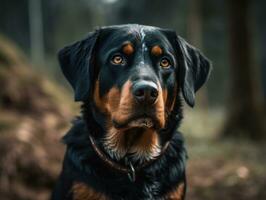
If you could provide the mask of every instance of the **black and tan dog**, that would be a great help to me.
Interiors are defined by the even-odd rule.
[[[205,82],[210,72],[210,63],[199,51],[187,43],[173,31],[159,28],[134,24],[104,27],[91,32],[86,38],[62,49],[59,53],[59,61],[64,74],[74,89],[76,101],[83,101],[82,116],[75,121],[73,127],[64,138],[64,142],[67,146],[62,172],[52,196],[53,200],[65,199],[70,200],[138,200],[151,199],[160,200],[173,199],[180,200],[185,198],[186,182],[185,171],[186,153],[182,136],[177,130],[182,118],[181,93],[190,106],[194,106],[194,94]]]

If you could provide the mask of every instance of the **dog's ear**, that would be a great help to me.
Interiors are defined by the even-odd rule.
[[[211,62],[197,49],[191,45],[186,42],[182,37],[178,36],[175,31],[167,29],[161,29],[162,31],[167,37],[170,42],[173,46],[176,51],[176,57],[178,65],[177,70],[177,79],[182,90],[183,96],[185,100],[189,106],[193,107],[195,103],[195,94],[198,89],[206,82],[209,76],[211,69]]]
[[[91,87],[91,83],[93,74],[93,53],[95,49],[97,39],[99,35],[100,30],[95,30],[94,32],[90,32],[86,38],[82,40],[70,45],[65,47],[59,51],[58,56],[59,62],[63,73],[73,88],[75,93],[75,101],[82,101],[86,100],[89,95]]]
[[[178,67],[179,69],[179,78],[184,98],[188,105],[192,107],[194,106],[195,102],[195,94],[198,89],[202,87],[202,86],[207,80],[209,76],[212,67],[211,66],[211,62],[197,49],[191,45],[187,43],[184,39],[179,36],[176,36],[177,47],[178,53],[177,57],[179,65]]]

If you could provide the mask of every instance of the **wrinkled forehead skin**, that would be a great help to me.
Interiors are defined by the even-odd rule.
[[[101,33],[99,39],[97,57],[97,61],[100,68],[104,68],[109,64],[110,58],[115,52],[119,52],[125,44],[129,43],[133,45],[134,51],[131,66],[131,68],[137,67],[139,65],[152,65],[150,51],[151,53],[151,48],[158,45],[163,49],[163,52],[168,54],[168,56],[172,57],[172,60],[175,66],[176,65],[175,52],[175,48],[170,40],[165,32],[170,30],[161,29],[157,27],[132,24],[128,25],[124,25],[110,26],[101,28]],[[137,72],[139,76],[140,71],[124,70],[122,77],[120,72],[118,77],[118,73],[112,73],[108,70],[100,70],[101,72],[106,74],[101,74],[99,77],[100,80],[107,77],[111,78],[120,89],[124,83]],[[103,86],[101,93],[106,93],[114,83],[109,82],[108,85]],[[152,77],[151,73],[155,72],[153,76],[156,80],[152,81],[159,81],[160,77],[156,74],[156,70],[149,70],[147,73]]]

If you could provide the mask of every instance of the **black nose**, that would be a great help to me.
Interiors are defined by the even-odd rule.
[[[148,81],[141,80],[143,81],[141,81],[136,82],[133,86],[133,90],[132,88],[133,95],[137,102],[140,103],[154,104],[158,96],[158,90],[157,86],[154,82]]]

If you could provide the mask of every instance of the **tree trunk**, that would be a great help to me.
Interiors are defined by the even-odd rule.
[[[30,35],[30,39],[31,53],[31,57],[34,63],[42,63],[43,65],[44,59],[44,48],[43,33],[42,8],[41,4],[42,4],[41,0],[29,0],[29,15]]]
[[[262,81],[263,92],[264,100],[265,116],[266,114],[266,52],[266,26],[265,24],[266,14],[265,10],[266,6],[266,1],[264,0],[260,0],[256,5],[257,21],[259,42],[260,54],[261,75]]]
[[[227,110],[228,108],[228,113],[227,120],[223,134],[225,136],[234,136],[245,137],[253,139],[259,139],[265,136],[264,132],[262,110],[262,101],[261,88],[258,82],[260,78],[256,66],[252,62],[252,58],[253,52],[250,43],[250,35],[249,30],[251,30],[248,26],[248,11],[250,0],[233,0],[235,1],[228,0],[229,12],[228,20],[229,22],[229,40],[230,44],[229,47],[231,70],[231,83],[230,94]]]

